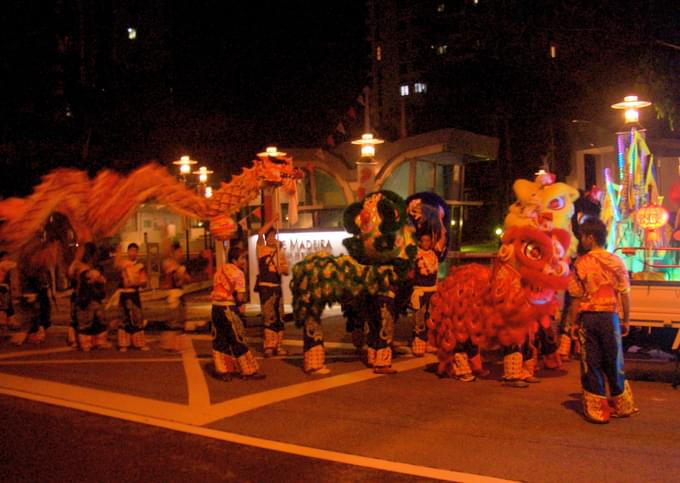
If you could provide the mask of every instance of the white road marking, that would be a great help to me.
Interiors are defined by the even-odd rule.
[[[208,424],[215,421],[276,403],[310,394],[381,377],[396,377],[395,375],[387,376],[374,373],[372,369],[364,369],[330,377],[314,376],[308,376],[312,381],[295,384],[231,399],[211,406],[209,413],[214,416],[210,419],[206,420],[201,424]],[[424,357],[407,360],[393,364],[394,369],[405,371],[415,369],[436,361],[433,355],[427,355]]]
[[[108,410],[113,408],[143,417],[152,417],[190,424],[198,424],[208,416],[202,413],[202,408],[191,408],[184,404],[174,403],[81,386],[1,373],[0,378],[0,392],[16,391],[60,401],[59,405],[81,404],[95,408]]]
[[[36,355],[55,353],[64,352],[71,352],[75,350],[69,347],[59,347],[57,348],[45,349],[25,350],[17,351],[1,354],[0,355],[0,359],[6,359],[18,357],[22,357]]]
[[[159,418],[124,412],[99,406],[95,406],[32,393],[24,391],[0,388],[0,393],[12,396],[124,420],[233,443],[299,456],[307,457],[332,462],[352,465],[372,469],[410,475],[418,477],[460,482],[467,483],[500,483],[512,481],[502,479],[455,471],[344,453],[248,436],[206,428]]]
[[[188,394],[189,406],[193,407],[206,408],[210,406],[210,395],[204,372],[197,357],[193,343],[190,339],[189,345],[182,353],[182,361],[186,377]]]

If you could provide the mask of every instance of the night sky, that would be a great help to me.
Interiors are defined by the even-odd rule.
[[[41,175],[58,166],[73,166],[94,172],[106,166],[125,171],[152,159],[167,163],[186,153],[215,169],[224,178],[249,162],[265,145],[320,147],[368,81],[369,65],[364,1],[343,1],[229,2],[210,0],[185,2],[101,0],[98,25],[117,25],[111,19],[112,6],[124,5],[130,18],[128,23],[138,29],[138,57],[130,56],[131,68],[107,72],[102,63],[96,65],[100,76],[91,92],[71,97],[70,118],[55,124],[53,113],[66,110],[51,98],[55,51],[55,31],[69,30],[55,19],[53,2],[13,0],[3,7],[0,70],[6,82],[0,105],[3,121],[0,142],[0,163],[15,175],[14,180],[2,179],[2,195],[25,194]],[[82,158],[82,147],[89,140],[87,161]]]

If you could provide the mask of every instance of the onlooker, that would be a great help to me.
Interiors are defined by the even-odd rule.
[[[607,237],[607,228],[600,219],[586,218],[579,227],[579,237],[584,253],[575,262],[569,285],[569,292],[579,306],[579,325],[578,334],[581,345],[581,380],[583,391],[583,409],[586,420],[597,423],[606,423],[610,417],[626,417],[639,411],[634,404],[632,390],[625,378],[623,354],[621,337],[627,335],[629,329],[630,285],[627,269],[620,258],[604,249]],[[610,408],[606,394],[605,381],[607,381],[614,408]],[[622,313],[622,321],[619,317],[619,309]]]

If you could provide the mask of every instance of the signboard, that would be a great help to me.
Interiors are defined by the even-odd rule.
[[[308,255],[321,251],[329,253],[335,256],[346,255],[347,251],[342,244],[342,240],[351,236],[345,230],[325,230],[313,231],[301,230],[299,231],[280,231],[278,236],[292,272],[293,266]],[[250,300],[252,304],[260,304],[259,296],[254,290],[255,282],[258,271],[256,252],[257,235],[252,235],[248,241],[248,260],[249,280]],[[290,282],[290,276],[283,276],[282,284],[284,304],[291,304],[292,298],[289,286]]]

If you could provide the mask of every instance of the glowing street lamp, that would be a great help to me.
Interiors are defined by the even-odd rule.
[[[258,158],[259,157],[274,157],[276,158],[286,156],[287,153],[278,151],[277,147],[273,146],[268,146],[264,152],[257,153]]]
[[[626,124],[639,123],[639,109],[647,107],[651,105],[651,102],[647,101],[639,100],[637,96],[633,95],[625,96],[623,101],[612,105],[611,108],[618,110],[624,110],[624,118]]]
[[[361,139],[353,140],[352,144],[361,145],[361,158],[356,162],[357,168],[357,174],[358,182],[357,195],[359,199],[363,199],[368,193],[372,192],[374,187],[377,164],[374,160],[375,152],[375,145],[384,143],[385,140],[374,138],[372,133],[367,133],[362,135]]]
[[[361,147],[361,156],[367,158],[373,158],[375,155],[375,145],[384,143],[385,140],[374,138],[372,133],[367,133],[362,135],[361,139],[353,140],[351,144],[360,145]]]
[[[210,198],[212,198],[213,194],[213,192],[212,187],[208,186],[205,189],[205,197],[209,199]]]
[[[192,173],[198,176],[199,183],[204,185],[207,183],[208,177],[209,175],[214,173],[214,171],[210,170],[208,170],[206,166],[202,166],[197,170]]]
[[[182,178],[182,181],[186,181],[186,177],[191,171],[191,166],[198,163],[195,160],[191,160],[189,156],[187,155],[181,157],[179,160],[173,161],[173,164],[179,166],[180,174]]]

